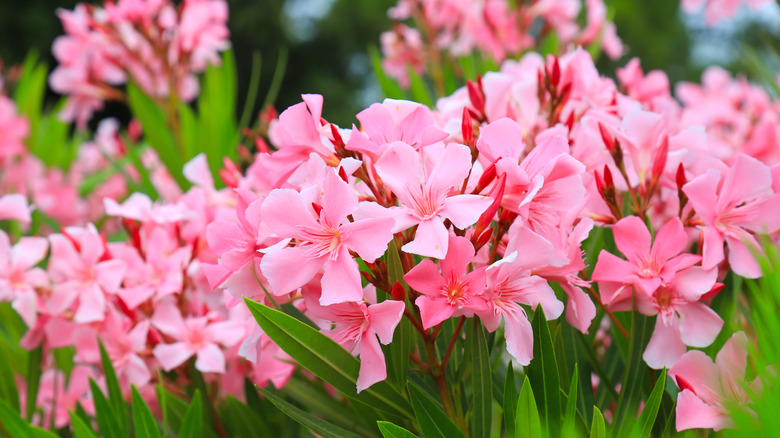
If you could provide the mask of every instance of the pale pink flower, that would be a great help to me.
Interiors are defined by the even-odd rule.
[[[70,421],[69,411],[75,411],[78,404],[90,415],[95,412],[93,399],[89,396],[90,392],[89,378],[98,379],[97,375],[92,368],[76,364],[71,371],[69,378],[61,370],[55,369],[46,370],[41,376],[40,384],[37,396],[36,405],[42,409],[42,425],[49,425],[48,421],[53,418],[55,428],[61,428],[67,426]]]
[[[29,133],[29,122],[25,116],[17,114],[17,108],[14,102],[6,96],[0,94],[0,163],[5,161],[26,151],[26,147],[24,143]]]
[[[8,194],[0,196],[0,220],[13,220],[24,223],[29,223],[31,220],[31,209],[28,205],[26,197],[20,194]]]
[[[453,316],[471,316],[476,312],[483,312],[488,310],[488,305],[485,300],[486,267],[480,267],[468,273],[468,267],[475,257],[474,248],[468,239],[450,234],[447,255],[439,261],[438,266],[429,259],[424,259],[403,276],[404,280],[414,289],[422,295],[417,298],[415,303],[420,310],[423,326],[426,330]]]
[[[449,237],[443,220],[448,218],[456,228],[463,229],[473,224],[492,202],[491,198],[479,195],[453,194],[453,190],[459,190],[471,170],[471,155],[468,147],[453,143],[446,146],[438,156],[429,154],[432,148],[425,148],[420,152],[415,151],[410,145],[402,142],[394,142],[389,145],[385,152],[375,165],[376,170],[385,186],[391,189],[401,203],[401,207],[389,208],[388,213],[395,221],[394,232],[399,232],[417,225],[417,229],[413,240],[402,247],[403,251],[424,256],[442,259],[447,254]],[[434,161],[432,167],[426,166],[429,159]]]
[[[739,155],[731,166],[723,173],[716,169],[711,169],[686,184],[683,189],[698,216],[705,224],[701,227],[703,238],[703,253],[702,266],[707,269],[717,266],[725,257],[723,248],[724,240],[729,249],[728,262],[736,274],[755,279],[763,273],[752,252],[761,250],[754,234],[771,233],[780,229],[780,195],[773,190],[771,172],[769,167],[755,159],[744,155]]]
[[[171,303],[163,303],[157,307],[150,321],[153,327],[173,339],[173,343],[158,344],[153,351],[155,357],[165,371],[169,371],[179,366],[191,357],[196,356],[195,367],[202,372],[224,373],[226,369],[225,355],[220,346],[230,347],[240,342],[245,334],[244,324],[230,320],[215,322],[210,322],[208,316],[183,318],[179,310]]]
[[[736,403],[743,406],[750,402],[747,387],[755,391],[760,389],[760,382],[758,378],[748,385],[746,381],[747,351],[748,338],[743,332],[738,332],[731,336],[718,353],[714,362],[704,352],[696,350],[687,352],[669,371],[669,376],[673,378],[680,390],[676,406],[676,431],[697,428],[718,430],[735,427],[730,415],[731,410],[730,403]]]
[[[14,309],[20,315],[27,326],[31,329],[35,324],[39,306],[38,288],[49,287],[49,278],[44,270],[35,266],[45,258],[48,250],[48,240],[40,237],[23,237],[12,247],[7,234],[0,229],[0,301],[11,301]]]
[[[385,380],[387,376],[385,358],[380,343],[385,344],[392,342],[393,334],[402,317],[405,306],[403,301],[386,300],[380,303],[352,302],[322,306],[317,298],[309,295],[304,295],[308,312],[314,316],[333,323],[330,327],[321,331],[354,355],[361,357],[360,369],[357,381],[357,392],[361,391],[380,381]]]
[[[311,201],[306,202],[303,194],[291,189],[277,189],[271,192],[263,203],[261,211],[263,220],[278,237],[297,239],[297,245],[267,251],[262,260],[260,268],[272,287],[272,294],[281,295],[293,291],[307,283],[323,268],[321,305],[326,305],[350,301],[358,301],[364,298],[358,266],[349,250],[355,251],[365,262],[373,262],[386,251],[388,242],[392,239],[393,222],[390,218],[366,219],[349,221],[348,217],[358,208],[358,199],[350,186],[338,177],[334,171],[329,171],[321,188],[322,200],[316,211]]]

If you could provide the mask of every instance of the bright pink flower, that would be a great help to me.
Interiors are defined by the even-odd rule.
[[[291,189],[276,189],[269,194],[262,206],[262,219],[278,237],[297,239],[297,245],[269,251],[262,259],[261,268],[272,287],[272,294],[281,295],[296,290],[311,280],[323,268],[321,305],[326,305],[351,301],[358,301],[364,298],[358,266],[349,250],[355,251],[365,262],[373,262],[386,251],[388,242],[392,239],[393,221],[387,218],[348,221],[348,217],[358,208],[358,199],[350,186],[338,177],[334,171],[329,171],[321,188],[322,195],[321,204],[316,212],[313,202],[306,202],[303,194]]]
[[[0,196],[0,220],[13,220],[24,223],[29,223],[31,220],[31,210],[27,203],[27,200],[25,196],[20,194],[9,194]]]
[[[379,342],[386,345],[392,341],[394,330],[401,320],[405,306],[404,302],[389,300],[376,304],[368,304],[362,301],[336,304],[325,306],[320,305],[318,299],[305,294],[307,310],[314,316],[333,323],[332,327],[321,331],[356,356],[359,356],[361,361],[357,384],[357,392],[361,391],[380,381],[385,380],[387,376],[385,358]]]
[[[13,307],[22,318],[30,329],[35,325],[39,304],[39,300],[36,288],[49,287],[49,278],[44,270],[35,266],[45,258],[48,250],[48,239],[37,237],[23,237],[12,247],[6,233],[0,230],[0,301],[11,301]]]
[[[176,64],[183,58],[187,59],[192,70],[196,72],[203,72],[209,64],[219,65],[221,60],[218,52],[226,50],[230,47],[229,36],[229,31],[227,27],[228,13],[228,4],[223,0],[187,0],[182,5],[178,22],[169,51],[169,62]]]
[[[680,390],[676,407],[676,427],[677,431],[695,428],[711,429],[718,431],[724,428],[734,427],[733,421],[730,417],[731,403],[744,405],[750,402],[746,389],[745,370],[747,366],[747,338],[743,332],[737,332],[729,338],[717,355],[714,362],[702,351],[695,350],[687,352],[669,371],[669,376],[673,378]],[[749,385],[754,390],[760,390],[760,382],[758,378]]]
[[[55,314],[61,314],[70,308],[74,303],[78,302],[74,319],[77,323],[84,323],[103,320],[106,309],[106,294],[113,294],[117,292],[125,274],[126,265],[123,261],[107,258],[105,243],[92,224],[85,228],[69,228],[64,231],[68,234],[56,234],[49,237],[51,242],[51,256],[49,262],[49,270],[54,286],[51,296],[47,304],[49,311]]]
[[[90,391],[89,378],[98,379],[97,375],[91,367],[76,365],[71,371],[69,378],[59,369],[50,369],[44,372],[41,377],[36,403],[42,410],[43,424],[48,425],[48,421],[53,418],[55,428],[61,428],[67,426],[70,421],[69,411],[75,411],[79,403],[89,415],[94,413],[94,404],[92,399],[89,395]]]
[[[394,26],[392,30],[383,32],[380,36],[380,42],[383,56],[382,65],[382,69],[389,76],[397,80],[402,87],[408,88],[410,84],[408,69],[411,68],[416,74],[421,75],[425,70],[425,61],[426,57],[421,32],[418,30],[399,23]]]
[[[559,301],[545,279],[533,274],[534,269],[549,264],[553,254],[553,248],[551,243],[527,228],[523,228],[508,243],[504,258],[486,269],[487,288],[484,297],[489,308],[485,311],[477,312],[488,330],[492,332],[498,328],[503,317],[505,325],[505,334],[508,352],[523,366],[528,365],[533,357],[533,332],[525,311],[521,304],[530,306],[534,309],[541,305],[548,320],[558,319],[563,310],[563,303]]]
[[[468,266],[473,260],[475,256],[474,248],[468,239],[449,234],[448,252],[445,257],[439,261],[438,267],[429,259],[424,259],[407,273],[403,277],[408,284],[422,295],[417,298],[415,303],[420,310],[424,329],[432,327],[453,316],[472,316],[474,312],[483,312],[489,309],[484,297],[486,281],[485,267],[481,267],[471,272],[467,272]]]
[[[26,151],[24,142],[29,133],[29,123],[26,117],[17,114],[17,109],[15,103],[10,99],[0,93],[0,162],[4,161],[21,154]]]
[[[106,214],[112,216],[135,220],[141,222],[147,229],[151,229],[156,225],[165,225],[182,221],[190,216],[180,205],[168,203],[155,203],[145,194],[136,192],[131,194],[122,204],[118,204],[114,199],[104,199]]]
[[[473,224],[492,202],[491,198],[479,195],[451,194],[453,189],[459,190],[471,170],[471,155],[468,147],[453,143],[446,146],[438,156],[433,154],[432,147],[425,148],[419,153],[406,143],[394,142],[388,146],[385,152],[375,165],[376,170],[386,187],[390,188],[402,205],[389,211],[395,221],[395,233],[417,226],[414,240],[401,247],[406,252],[441,259],[447,254],[449,236],[442,220],[449,219],[456,228],[463,229]],[[434,161],[432,167],[428,167],[428,160]]]
[[[754,278],[761,276],[761,269],[751,251],[760,251],[760,246],[753,234],[770,233],[780,229],[780,195],[773,190],[771,172],[769,167],[755,159],[744,155],[739,155],[731,166],[723,173],[716,169],[711,169],[689,182],[683,188],[699,218],[703,221],[702,231],[704,244],[702,266],[706,269],[713,268],[725,258],[723,248],[724,240],[729,249],[728,261],[734,272],[745,277]]]
[[[242,323],[230,320],[217,322],[210,322],[208,317],[193,317],[183,318],[178,308],[170,303],[163,303],[157,307],[150,321],[153,327],[173,339],[174,343],[160,344],[155,347],[153,352],[155,357],[165,371],[169,371],[179,366],[192,356],[196,356],[195,367],[202,372],[224,373],[226,369],[225,364],[225,356],[219,344],[228,347],[232,346],[240,342],[245,334],[245,329]]]
[[[286,385],[292,377],[296,367],[294,360],[267,336],[263,335],[259,342],[260,348],[259,358],[252,368],[252,381],[262,387],[266,387],[269,382],[273,384],[276,389],[280,389]]]
[[[631,306],[632,286],[645,297],[650,297],[663,284],[671,283],[679,272],[699,262],[700,257],[693,254],[680,254],[688,245],[688,238],[679,219],[673,218],[659,230],[651,247],[651,235],[643,221],[634,215],[620,220],[613,228],[614,238],[617,248],[625,255],[627,260],[623,260],[603,249],[600,254],[591,279],[598,282],[602,302],[610,306]]]

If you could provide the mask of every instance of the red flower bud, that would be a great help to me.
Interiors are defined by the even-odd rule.
[[[481,87],[471,80],[467,80],[467,88],[469,97],[471,104],[478,113],[484,114],[485,104],[484,96]],[[477,80],[481,82],[481,78]]]
[[[683,186],[685,185],[687,181],[686,182],[685,170],[682,163],[681,162],[678,166],[676,174],[676,180],[677,188],[681,191]]]
[[[391,292],[391,296],[393,300],[402,301],[405,299],[406,295],[406,291],[404,287],[401,282],[396,282],[393,286]]]
[[[652,177],[656,180],[661,176],[665,168],[668,154],[669,146],[668,136],[664,136],[661,146],[657,151],[657,153],[653,163],[652,172]]]
[[[461,124],[462,136],[464,144],[471,146],[473,139],[473,126],[472,119],[467,108],[464,108],[462,115],[462,122]]]

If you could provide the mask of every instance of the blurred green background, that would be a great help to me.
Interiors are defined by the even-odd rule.
[[[280,49],[287,48],[289,55],[286,72],[276,107],[280,110],[300,101],[300,93],[319,93],[325,96],[324,117],[345,127],[354,121],[354,114],[381,97],[374,80],[366,50],[369,45],[377,45],[380,33],[391,26],[386,11],[396,0],[228,0],[230,11],[229,25],[239,71],[239,109],[247,92],[253,52],[262,54],[261,98],[270,83]],[[663,69],[674,83],[683,80],[698,80],[704,65],[717,62],[734,71],[747,71],[754,77],[761,76],[744,54],[752,50],[773,70],[777,72],[778,25],[780,21],[777,4],[771,4],[756,12],[742,11],[735,20],[712,28],[705,26],[702,16],[687,16],[679,11],[679,0],[607,0],[607,4],[615,11],[614,22],[629,52],[621,60],[612,61],[602,56],[597,65],[604,74],[613,75],[616,67],[624,65],[631,56],[640,57],[644,70]],[[51,68],[54,64],[50,49],[53,40],[63,31],[55,12],[57,8],[73,9],[77,0],[0,1],[0,57],[7,66],[21,62],[29,50],[36,50]],[[109,105],[101,116],[127,117],[121,105]]]

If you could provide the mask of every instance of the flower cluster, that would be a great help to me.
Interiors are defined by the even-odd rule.
[[[194,73],[203,72],[208,65],[220,62],[219,51],[229,48],[227,23],[228,11],[225,0],[186,0],[178,7],[169,0],[120,0],[107,2],[103,8],[81,3],[73,11],[58,10],[66,34],[57,38],[52,49],[59,64],[50,77],[51,88],[69,97],[61,116],[68,121],[76,121],[83,127],[95,110],[101,109],[105,100],[123,99],[123,92],[116,87],[129,81],[142,89],[147,95],[162,99],[173,96],[184,101],[191,101],[198,93],[199,85]]]

